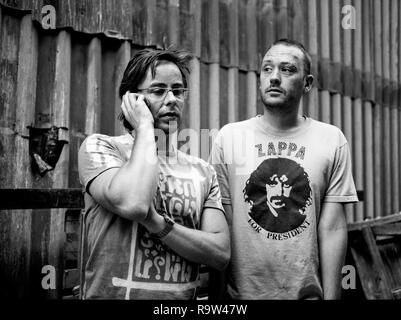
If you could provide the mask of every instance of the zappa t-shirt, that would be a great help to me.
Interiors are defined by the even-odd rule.
[[[142,225],[120,217],[97,204],[87,191],[88,184],[101,173],[111,168],[121,167],[130,158],[134,140],[130,134],[116,137],[96,134],[88,137],[80,147],[78,164],[80,180],[85,189],[85,209],[83,229],[83,239],[81,265],[81,295],[83,299],[195,299],[199,285],[199,266],[183,258],[158,240],[151,237],[146,229]],[[160,170],[157,193],[154,200],[157,211],[169,215],[177,223],[193,229],[200,229],[200,225],[202,210],[207,207],[223,210],[215,170],[206,162],[178,151],[172,156],[159,155]],[[137,183],[141,183],[139,176]]]
[[[233,299],[302,299],[323,297],[319,268],[319,258],[317,238],[317,229],[321,207],[324,202],[357,202],[356,190],[351,172],[351,162],[348,144],[343,134],[337,127],[305,117],[302,126],[291,131],[273,131],[266,126],[261,115],[248,120],[226,125],[220,131],[215,140],[210,159],[216,170],[222,196],[223,204],[231,205],[233,210],[232,217],[227,217],[231,232],[232,256],[229,268],[228,293]]]

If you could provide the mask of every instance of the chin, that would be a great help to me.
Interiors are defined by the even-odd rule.
[[[175,133],[178,129],[179,124],[171,124],[171,125],[167,123],[158,123],[155,127],[155,129],[158,129],[164,132],[166,135],[170,134]]]

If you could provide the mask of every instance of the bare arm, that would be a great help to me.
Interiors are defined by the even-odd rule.
[[[205,265],[222,271],[227,265],[230,257],[230,241],[227,223],[223,212],[217,209],[211,208],[205,208],[202,213],[201,226],[201,230],[197,230],[185,227],[179,224],[175,223],[170,233],[162,239],[164,243],[184,258],[196,263]],[[152,204],[151,209],[151,213],[146,221],[140,222],[152,233],[156,233],[160,231],[165,227],[166,223],[161,215],[156,212]]]
[[[209,269],[209,281],[208,292],[210,299],[221,300],[225,299],[225,296],[227,284],[227,271],[225,270],[220,271],[213,269]],[[232,219],[232,205],[223,205],[226,214],[226,218],[229,226],[231,225]]]
[[[341,295],[341,271],[344,264],[347,244],[347,226],[345,217],[344,208],[342,203],[324,203],[322,208],[320,221],[318,228],[318,236],[320,260],[324,297],[325,300],[334,299],[340,299]]]
[[[113,168],[104,172],[94,179],[90,185],[89,190],[93,198],[101,205],[112,212],[117,214],[126,219],[140,221],[145,218],[149,210],[151,202],[156,192],[158,175],[159,170],[153,124],[153,116],[144,102],[142,95],[128,93],[123,97],[122,108],[123,112],[127,120],[131,123],[135,130],[136,135],[130,159],[120,168]]]

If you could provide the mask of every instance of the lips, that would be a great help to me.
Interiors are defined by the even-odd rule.
[[[179,117],[178,113],[174,112],[165,112],[167,113],[163,113],[160,117]]]
[[[272,92],[273,93],[284,93],[283,90],[276,88],[269,88],[271,89],[267,89],[266,92],[268,93]]]

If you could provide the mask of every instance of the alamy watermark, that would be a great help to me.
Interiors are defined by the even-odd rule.
[[[347,30],[352,29],[356,29],[356,10],[354,6],[350,5],[346,5],[342,7],[342,11],[341,11],[344,16],[343,16],[341,24],[343,29]]]

